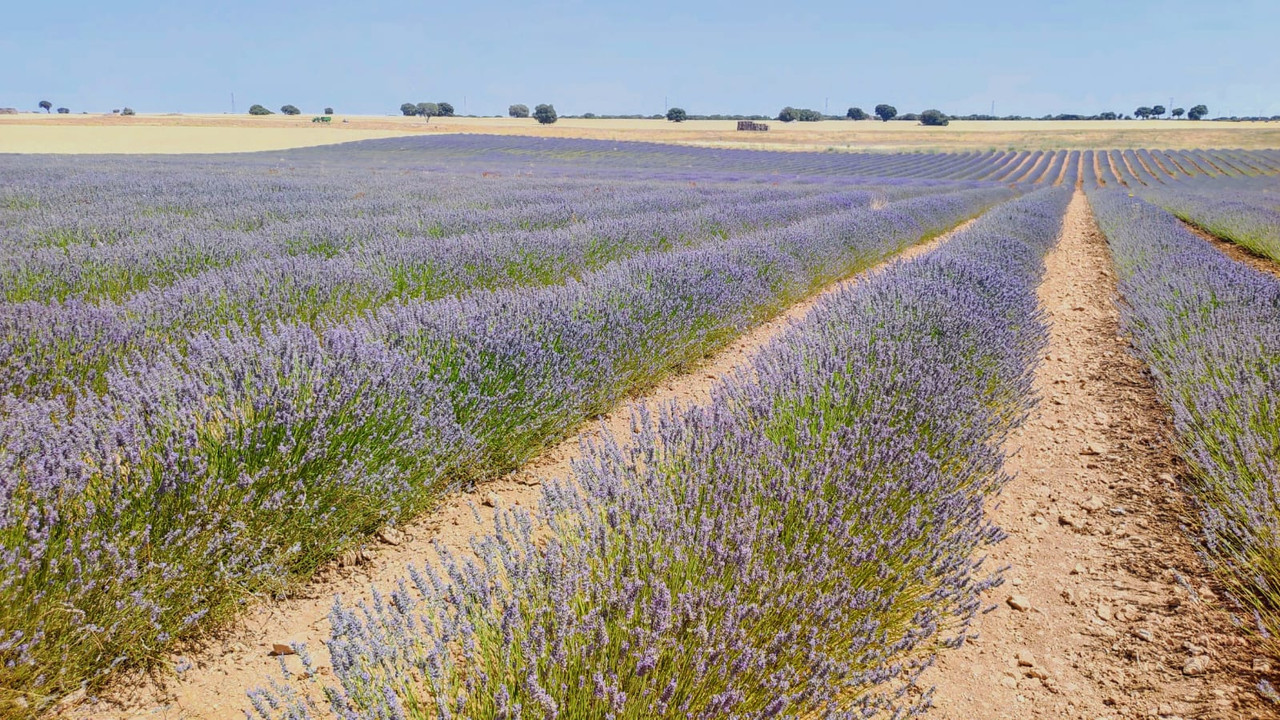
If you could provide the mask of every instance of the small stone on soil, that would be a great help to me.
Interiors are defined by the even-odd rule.
[[[402,531],[390,526],[382,528],[378,532],[378,537],[385,543],[395,546],[400,545],[404,540],[404,534]]]
[[[1191,676],[1198,676],[1204,674],[1209,668],[1209,660],[1207,656],[1203,655],[1198,655],[1189,659],[1184,665],[1182,670],[1184,675]]]
[[[1008,598],[1006,602],[1012,609],[1025,612],[1029,610],[1031,606],[1029,599],[1021,595],[1013,595]]]

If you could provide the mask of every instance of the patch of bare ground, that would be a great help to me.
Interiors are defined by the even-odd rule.
[[[173,652],[176,666],[188,661],[192,667],[175,677],[167,674],[135,674],[123,677],[98,699],[76,708],[69,716],[80,718],[154,718],[158,720],[244,718],[247,690],[264,686],[280,673],[281,660],[293,671],[302,671],[296,655],[272,656],[273,646],[305,642],[319,669],[319,680],[332,682],[330,659],[323,643],[330,633],[328,614],[336,595],[349,604],[370,596],[371,587],[386,593],[406,576],[406,567],[438,562],[432,544],[438,543],[465,554],[472,536],[491,530],[493,505],[535,507],[540,499],[542,478],[569,477],[572,460],[580,456],[581,443],[606,428],[620,439],[629,436],[632,407],[623,407],[591,424],[506,477],[447,498],[437,510],[400,529],[383,533],[364,547],[323,568],[312,581],[288,599],[264,603],[248,611],[243,619],[202,645]],[[838,291],[898,261],[907,261],[928,251],[970,224],[971,220],[936,239],[909,247],[872,269],[829,286],[744,335],[685,374],[671,378],[641,399],[652,405],[672,402],[687,405],[709,402],[712,385],[744,363],[765,344],[808,313],[822,297]]]
[[[977,640],[942,656],[922,681],[937,686],[930,716],[954,720],[1017,718],[1199,718],[1207,720],[1278,717],[1254,689],[1259,679],[1273,674],[1263,656],[1233,624],[1227,608],[1187,536],[1195,520],[1177,477],[1181,471],[1167,417],[1141,364],[1129,354],[1120,333],[1109,251],[1081,191],[1075,192],[1058,246],[1049,256],[1039,296],[1051,322],[1051,341],[1035,381],[1041,404],[1007,446],[1014,477],[990,515],[1010,536],[990,552],[994,566],[1009,566],[1005,585],[989,593],[994,609],[976,620]]]
[[[1247,248],[1213,234],[1192,223],[1185,221],[1181,221],[1186,228],[1232,259],[1251,268],[1280,277],[1280,262],[1254,252]]]

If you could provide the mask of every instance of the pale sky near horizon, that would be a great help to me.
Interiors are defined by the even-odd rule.
[[[42,98],[75,111],[100,112],[129,105],[140,112],[230,112],[233,92],[238,113],[257,102],[275,110],[288,102],[311,114],[327,106],[352,115],[395,113],[403,101],[450,101],[459,114],[504,114],[509,104],[552,102],[561,114],[662,113],[665,103],[696,113],[774,114],[784,104],[842,113],[848,107],[891,103],[904,113],[935,107],[952,114],[986,113],[1031,115],[1133,111],[1139,105],[1209,106],[1211,115],[1280,115],[1280,3],[1275,0],[1127,0],[916,2],[825,0],[793,5],[782,0],[631,0],[620,2],[478,0],[474,2],[235,0],[205,2],[140,0],[9,2],[0,27],[0,106],[34,110]]]

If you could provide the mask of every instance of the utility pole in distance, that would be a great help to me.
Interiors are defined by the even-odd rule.
[[[231,114],[236,114],[235,99],[234,92],[231,92]]]

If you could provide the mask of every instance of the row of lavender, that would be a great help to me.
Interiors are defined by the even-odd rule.
[[[1175,428],[1192,471],[1191,490],[1199,508],[1205,553],[1274,651],[1280,651],[1280,546],[1280,391],[1280,279],[1231,260],[1181,224],[1173,215],[1144,201],[1115,191],[1097,190],[1091,193],[1098,220],[1112,247],[1124,300],[1123,319],[1134,338],[1137,352],[1153,371],[1161,398],[1172,408]]]
[[[1280,262],[1280,188],[1274,179],[1227,179],[1208,182],[1194,182],[1144,189],[1140,194],[1149,201],[1162,207],[1184,220],[1214,235],[1235,243],[1258,255]]]
[[[571,481],[547,485],[538,515],[498,508],[495,534],[473,540],[476,560],[441,551],[442,576],[431,566],[415,569],[397,591],[356,608],[335,604],[330,648],[337,685],[323,689],[333,715],[349,718],[465,718],[858,717],[913,714],[929,701],[907,690],[938,649],[964,642],[982,590],[1000,581],[976,556],[1001,534],[985,517],[984,504],[1005,481],[999,444],[1032,405],[1031,378],[1048,331],[1035,297],[1045,255],[1057,237],[1070,191],[1050,188],[995,208],[939,249],[911,263],[898,264],[823,301],[801,322],[757,354],[745,370],[718,385],[706,407],[639,412],[630,438],[607,438],[588,448]],[[262,718],[324,716],[311,676],[249,694]]]
[[[60,396],[0,398],[0,702],[30,706],[96,680],[117,663],[146,661],[203,620],[233,613],[248,594],[273,591],[385,524],[430,506],[448,487],[505,471],[626,394],[644,388],[811,291],[965,219],[1012,194],[1007,188],[989,188],[903,200],[875,209],[848,209],[690,249],[642,254],[556,285],[479,292],[427,301],[398,299],[321,330],[290,321],[252,330],[233,325],[110,357],[92,383],[68,384]],[[81,360],[55,345],[50,361],[65,369]]]
[[[1114,166],[1116,181],[1138,184],[1148,181],[1158,182],[1180,176],[1247,176],[1280,174],[1280,157],[1271,152],[1235,150],[992,151],[961,153],[816,153],[748,151],[585,140],[472,135],[429,138],[395,138],[359,143],[363,163],[382,157],[389,163],[410,155],[433,167],[474,167],[508,166],[518,160],[533,165],[555,164],[623,176],[636,170],[672,179],[690,178],[690,167],[699,173],[720,172],[725,179],[758,178],[763,174],[792,178],[915,178],[932,180],[1017,182],[1066,185],[1064,172],[1091,172],[1096,159],[1108,172]],[[339,145],[296,151],[310,159],[348,160],[354,148]]]
[[[721,244],[732,234],[771,231],[818,216],[883,202],[883,194],[851,189],[769,201],[753,191],[682,211],[670,208],[581,222],[555,229],[497,232],[436,239],[391,234],[355,241],[331,257],[308,255],[247,259],[135,293],[121,300],[0,303],[0,347],[10,359],[0,369],[0,390],[31,397],[46,396],[97,383],[114,362],[135,352],[152,356],[167,346],[183,346],[191,334],[232,326],[254,331],[283,322],[304,322],[321,329],[341,324],[351,317],[397,300],[430,300],[469,291],[560,283],[635,255]],[[68,263],[69,273],[81,276],[90,269]]]
[[[381,245],[395,239],[430,244],[432,239],[462,235],[481,245],[487,236],[574,228],[581,234],[618,232],[614,227],[634,215],[651,221],[628,232],[654,231],[652,219],[657,214],[785,202],[813,196],[857,191],[847,186],[691,185],[638,180],[605,182],[595,179],[491,178],[383,171],[245,167],[208,176],[222,166],[190,163],[188,167],[155,169],[151,174],[130,173],[124,161],[109,158],[96,161],[96,167],[66,177],[51,167],[30,173],[20,167],[0,198],[0,284],[8,301],[28,299],[120,299],[140,290],[162,288],[178,279],[256,259],[340,255],[368,245],[376,256]],[[933,191],[918,184],[876,190],[873,197],[880,202]]]

